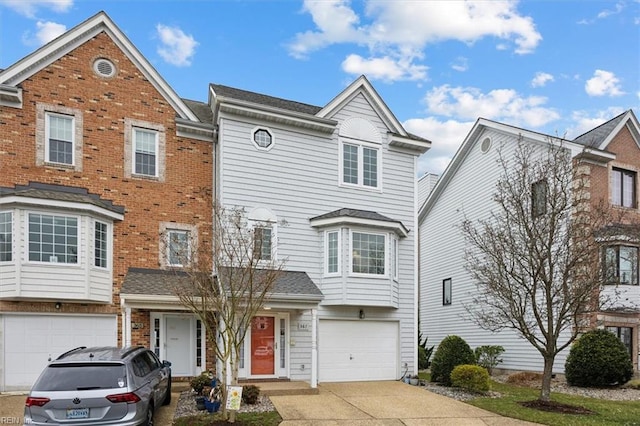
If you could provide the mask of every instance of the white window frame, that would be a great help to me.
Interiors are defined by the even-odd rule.
[[[159,133],[157,130],[134,126],[131,131],[133,132],[131,136],[132,140],[132,171],[134,175],[138,176],[151,177],[155,178],[159,177],[159,155],[160,157],[159,148]],[[137,132],[152,134],[154,137],[154,174],[149,174],[140,172],[137,170],[136,155],[138,151],[137,148],[138,141],[137,136]]]
[[[14,254],[14,246],[13,242],[14,234],[13,224],[14,220],[14,215],[13,211],[3,210],[5,211],[0,211],[0,215],[7,214],[9,215],[9,220],[8,222],[9,226],[9,231],[3,234],[8,235],[9,239],[8,243],[9,245],[10,251],[9,253],[10,259],[4,261],[0,258],[0,262],[13,262],[15,257]]]
[[[274,146],[276,142],[275,136],[273,131],[269,128],[262,126],[257,126],[252,129],[251,134],[251,141],[255,148],[261,151],[270,151]],[[255,140],[256,136],[256,132],[264,131],[268,133],[271,137],[271,141],[270,145],[265,147],[261,146]]]
[[[324,258],[325,262],[324,273],[325,276],[342,276],[342,233],[340,229],[331,229],[325,231],[324,236]],[[331,272],[329,269],[329,234],[337,234],[337,263],[335,272]]]
[[[110,269],[110,252],[111,242],[110,244],[111,236],[111,228],[109,223],[102,221],[94,220],[93,223],[94,236],[93,239],[93,260],[92,267],[102,269]],[[96,265],[96,251],[98,242],[95,234],[96,234],[97,227],[98,223],[105,226],[105,238],[104,242],[105,246],[104,248],[105,256],[105,266]]]
[[[186,248],[187,252],[186,256],[189,261],[191,261],[191,231],[184,229],[176,229],[172,228],[166,230],[166,239],[165,243],[166,255],[166,260],[167,266],[174,267],[183,267],[188,266],[188,264],[178,263],[173,263],[171,254],[172,244],[171,245],[172,234],[182,234],[186,236]]]
[[[82,262],[81,261],[83,247],[82,242],[84,237],[82,234],[82,216],[74,215],[63,213],[44,211],[25,211],[25,233],[24,237],[25,241],[25,258],[27,263],[34,264],[58,265],[62,267],[66,267],[81,266]],[[30,260],[30,236],[29,238],[30,230],[30,217],[32,214],[50,216],[57,216],[76,219],[77,227],[77,233],[76,237],[77,241],[76,250],[76,263],[66,262],[62,262],[52,261],[51,258],[56,256],[51,256],[49,261]]]
[[[392,263],[391,269],[392,279],[397,283],[399,279],[399,239],[395,236],[391,235],[391,242],[390,246],[391,248],[391,254],[390,259]]]
[[[388,279],[390,275],[389,270],[389,255],[388,251],[389,237],[389,233],[372,232],[367,230],[357,229],[349,229],[349,275],[352,276],[362,277],[379,278],[383,278]],[[384,238],[384,247],[383,252],[385,257],[384,262],[384,273],[380,274],[364,273],[354,272],[353,267],[353,234],[355,233],[370,235],[383,236]]]
[[[339,168],[339,181],[341,186],[370,190],[380,191],[382,187],[381,183],[382,179],[382,150],[379,144],[365,142],[343,137],[340,139]],[[344,149],[345,145],[357,146],[357,183],[344,182]],[[370,149],[377,152],[376,159],[376,186],[364,185],[364,148]]]
[[[75,136],[75,131],[76,121],[74,115],[65,114],[47,111],[45,114],[45,163],[58,164],[66,166],[74,166],[76,162],[75,159],[76,155],[75,154],[76,145]],[[53,161],[50,156],[51,123],[50,121],[52,117],[55,117],[71,121],[71,140],[66,142],[71,142],[71,163]]]

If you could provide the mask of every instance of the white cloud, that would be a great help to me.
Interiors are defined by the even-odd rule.
[[[36,24],[36,30],[34,34],[28,31],[23,34],[22,41],[25,45],[32,46],[41,46],[51,41],[66,32],[66,25],[48,21],[44,22],[39,20]]]
[[[464,57],[458,57],[457,59],[456,57],[456,62],[451,65],[451,68],[456,71],[463,72],[467,71],[468,69],[468,59]]]
[[[549,82],[553,82],[555,78],[551,74],[543,72],[537,72],[534,77],[531,83],[532,88],[533,87],[543,87]]]
[[[619,14],[625,10],[626,6],[625,1],[620,1],[615,4],[614,9],[604,9],[597,14],[595,18],[590,19],[584,18],[578,21],[578,24],[587,25],[593,24],[598,20],[607,18],[610,16]]]
[[[544,106],[548,98],[536,96],[523,97],[514,90],[510,89],[496,89],[484,94],[480,89],[467,87],[453,87],[446,85],[432,88],[426,95],[425,100],[429,112],[440,115],[468,119],[475,119],[479,117],[501,121],[514,125],[519,125],[537,128],[560,118],[559,114],[552,109]]]
[[[422,80],[426,79],[427,67],[422,65],[416,65],[401,59],[397,60],[389,57],[373,58],[366,59],[358,55],[351,54],[342,62],[342,67],[345,72],[356,75],[366,74],[369,78],[387,81],[410,80]]]
[[[593,77],[586,82],[585,87],[586,93],[591,96],[620,96],[625,94],[620,87],[620,80],[611,72],[603,70],[596,70]]]
[[[598,111],[593,115],[584,111],[574,111],[571,118],[574,125],[566,130],[566,137],[569,139],[573,139],[583,134],[608,121],[624,112],[626,109],[619,107],[610,107],[604,110]]]
[[[15,11],[20,14],[30,18],[34,18],[38,9],[43,8],[51,9],[55,12],[65,12],[73,6],[73,0],[0,0],[0,5],[3,5]]]
[[[361,66],[381,60],[390,66],[389,57],[396,63],[395,67],[416,69],[415,61],[422,58],[425,45],[450,40],[470,44],[488,37],[498,39],[498,48],[511,48],[518,54],[532,53],[542,39],[535,27],[532,18],[520,15],[516,9],[518,2],[514,0],[502,1],[426,1],[422,2],[403,0],[392,1],[367,0],[361,15],[351,8],[350,0],[305,0],[303,11],[310,14],[315,24],[315,30],[298,33],[288,47],[291,55],[299,59],[305,58],[312,52],[334,44],[355,44],[368,47],[370,55],[367,60],[360,60]],[[401,79],[407,79],[407,73],[398,73]],[[465,64],[456,64],[460,70]],[[389,73],[381,73],[388,79]]]
[[[180,66],[190,66],[192,58],[199,43],[190,35],[186,35],[180,28],[166,26],[158,23],[156,27],[159,38],[162,44],[157,47],[158,54],[167,62],[173,65]]]
[[[441,121],[431,117],[421,119],[410,119],[403,123],[403,125],[407,131],[425,138],[432,142],[432,148],[424,154],[418,160],[418,176],[422,175],[426,172],[434,173],[440,175],[444,170],[468,133],[476,120],[466,122],[453,120]]]

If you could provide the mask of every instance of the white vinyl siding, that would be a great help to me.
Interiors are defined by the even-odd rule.
[[[277,232],[274,236],[278,258],[286,260],[285,269],[293,271],[305,271],[325,296],[318,309],[318,317],[322,319],[357,317],[358,309],[372,307],[366,318],[399,322],[400,358],[412,367],[415,356],[414,275],[415,225],[414,221],[416,161],[413,155],[390,149],[386,137],[389,130],[364,95],[358,94],[333,116],[327,118],[340,122],[353,117],[361,117],[371,122],[384,138],[379,145],[372,145],[378,150],[378,189],[366,191],[352,185],[343,184],[343,144],[337,134],[325,134],[269,123],[271,129],[277,136],[277,144],[269,152],[247,149],[249,134],[259,123],[221,112],[219,169],[220,199],[225,206],[244,206],[248,212],[259,206],[268,207],[278,218]],[[308,219],[345,207],[376,212],[402,222],[410,231],[398,246],[398,281],[393,283],[388,273],[385,277],[351,274],[349,229],[340,229],[340,276],[327,276],[325,232],[311,226]],[[291,318],[291,337],[296,343],[291,348],[290,379],[310,380],[311,329],[297,329],[298,321],[311,321],[306,312],[302,316]],[[357,232],[372,233],[371,229],[357,228]]]
[[[473,303],[473,297],[477,290],[476,284],[464,268],[465,242],[457,227],[465,218],[476,220],[489,218],[494,207],[492,197],[496,182],[502,172],[501,167],[496,167],[497,149],[492,149],[483,155],[479,142],[488,137],[493,141],[492,147],[503,146],[503,154],[508,158],[517,145],[517,136],[512,139],[507,135],[492,130],[477,136],[477,144],[473,146],[459,168],[420,225],[420,320],[423,334],[429,337],[430,344],[436,345],[448,335],[457,335],[465,339],[472,348],[487,344],[504,346],[505,350],[500,368],[533,371],[543,371],[543,360],[537,351],[515,331],[507,329],[494,333],[482,329],[471,321],[462,319],[468,317],[465,307]],[[443,305],[443,279],[451,278],[452,288],[452,305]],[[558,354],[553,372],[562,373],[568,349]],[[559,340],[563,341],[569,336],[566,332]]]

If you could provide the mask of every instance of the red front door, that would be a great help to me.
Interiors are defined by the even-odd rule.
[[[251,330],[251,375],[275,375],[275,332],[275,317],[258,316],[253,318]]]

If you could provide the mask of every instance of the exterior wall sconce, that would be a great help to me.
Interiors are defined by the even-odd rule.
[[[365,313],[363,309],[360,309],[359,312],[359,319],[365,319]]]
[[[60,310],[61,309],[62,303],[60,302],[56,302],[55,304],[55,308],[56,310]]]

